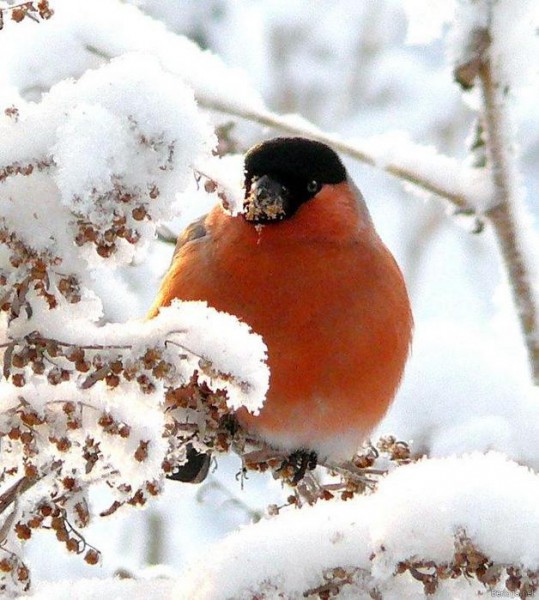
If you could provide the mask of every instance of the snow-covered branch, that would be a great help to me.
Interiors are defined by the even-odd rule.
[[[491,192],[490,186],[476,170],[471,169],[448,157],[437,153],[433,148],[413,143],[401,133],[392,133],[361,141],[346,141],[339,136],[326,133],[299,115],[280,115],[263,108],[255,107],[249,108],[236,104],[209,98],[200,93],[195,95],[200,105],[208,109],[257,123],[288,134],[312,138],[332,146],[336,151],[367,164],[378,168],[424,191],[432,193],[447,201],[457,213],[471,216],[481,221],[480,207],[484,205]]]
[[[539,489],[538,475],[496,453],[456,458],[423,460],[396,468],[383,479],[374,493],[359,495],[351,499],[322,501],[297,511],[292,507],[283,510],[276,516],[235,533],[215,546],[204,569],[193,568],[188,574],[187,589],[182,589],[185,599],[195,594],[202,600],[215,598],[217,589],[222,597],[251,598],[283,594],[289,597],[328,598],[334,592],[342,592],[344,597],[413,598],[438,591],[461,599],[510,591],[522,599],[538,590],[538,565],[534,539],[529,528],[537,529],[537,507],[533,496]],[[528,528],[525,536],[522,527]]]
[[[151,321],[100,325],[103,306],[94,289],[93,271],[127,264],[153,238],[158,221],[174,215],[175,193],[184,190],[194,177],[192,165],[209,156],[214,139],[212,130],[196,105],[191,91],[149,59],[128,56],[78,79],[60,83],[39,103],[9,109],[0,121],[0,294],[1,326],[0,439],[2,450],[0,473],[0,592],[28,589],[31,574],[21,558],[21,546],[38,529],[50,529],[69,552],[83,554],[87,564],[97,564],[100,555],[79,532],[90,523],[88,491],[102,481],[113,493],[112,507],[101,512],[109,515],[121,506],[142,506],[161,491],[167,462],[182,463],[191,432],[176,431],[163,403],[196,376],[199,388],[220,391],[219,400],[223,410],[246,406],[255,412],[264,400],[268,379],[263,341],[232,316],[220,313],[199,302],[169,307]]]

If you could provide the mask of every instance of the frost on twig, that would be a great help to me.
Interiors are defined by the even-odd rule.
[[[279,115],[259,107],[248,108],[225,101],[218,101],[199,92],[197,99],[201,105],[208,109],[244,119],[294,135],[309,137],[330,145],[338,152],[370,165],[375,166],[425,192],[432,193],[446,200],[454,211],[460,215],[466,215],[476,220],[475,230],[481,230],[481,216],[478,208],[484,204],[491,190],[488,182],[475,171],[446,156],[439,154],[432,148],[413,143],[401,134],[390,134],[355,142],[343,140],[340,136],[327,134],[308,121],[296,115]]]
[[[510,113],[510,98],[512,91],[513,79],[519,75],[511,69],[515,59],[508,55],[515,50],[506,40],[512,40],[519,25],[518,18],[525,18],[526,3],[514,14],[508,2],[495,3],[485,2],[476,7],[470,23],[462,23],[464,47],[455,68],[455,77],[464,89],[471,89],[476,83],[481,90],[482,106],[480,113],[482,137],[486,148],[486,164],[493,187],[491,199],[484,212],[494,230],[527,350],[531,372],[535,383],[539,385],[539,295],[536,289],[537,272],[534,264],[534,249],[529,246],[527,230],[529,225],[524,214],[524,196],[517,163],[515,134]],[[517,72],[525,67],[519,66]],[[527,37],[520,32],[520,37]]]

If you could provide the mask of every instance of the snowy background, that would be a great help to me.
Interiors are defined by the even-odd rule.
[[[518,464],[539,469],[539,392],[531,386],[524,349],[491,231],[473,235],[471,218],[454,216],[444,201],[410,189],[381,171],[344,157],[348,170],[364,194],[378,231],[403,268],[414,309],[416,332],[412,358],[394,405],[375,435],[392,434],[436,460],[400,469],[382,484],[377,494],[348,503],[326,503],[297,511],[290,509],[277,518],[226,536],[265,515],[268,504],[283,504],[289,492],[267,476],[251,474],[241,487],[235,476],[241,465],[236,456],[218,456],[218,468],[201,487],[166,481],[164,493],[143,511],[127,510],[94,522],[84,536],[103,552],[102,565],[93,568],[66,552],[47,533],[36,534],[26,548],[38,598],[103,598],[113,590],[84,582],[71,586],[46,583],[130,573],[150,583],[138,587],[138,596],[204,598],[236,597],[266,580],[268,599],[280,586],[293,598],[314,587],[315,574],[346,560],[387,582],[397,561],[422,554],[443,562],[453,553],[453,527],[457,521],[492,560],[539,568],[538,476]],[[85,196],[84,166],[92,183],[114,160],[130,162],[129,146],[119,151],[114,139],[123,139],[110,114],[118,105],[139,115],[141,123],[173,118],[175,99],[180,109],[177,121],[166,126],[192,141],[184,162],[196,155],[203,166],[212,143],[212,127],[226,128],[234,152],[242,153],[253,143],[279,133],[252,122],[195,108],[191,97],[232,104],[238,110],[267,108],[278,114],[297,113],[321,129],[353,143],[390,132],[404,131],[409,139],[460,160],[467,160],[475,123],[477,96],[463,95],[453,79],[450,59],[455,47],[442,38],[452,18],[453,1],[394,0],[243,0],[50,0],[56,15],[46,22],[6,23],[0,34],[0,107],[37,102],[57,83],[86,74],[79,88],[64,82],[40,104],[26,107],[33,119],[16,143],[18,153],[30,133],[59,157],[56,184],[63,194]],[[155,239],[150,229],[141,252],[122,246],[116,271],[102,271],[97,259],[86,284],[104,305],[104,322],[119,323],[145,315],[167,266],[174,246]],[[517,32],[522,48],[514,50],[511,105],[517,129],[519,161],[529,212],[539,219],[538,47],[526,11],[534,3],[524,2]],[[217,199],[204,193],[186,176],[168,182],[182,191],[173,207],[161,205],[154,216],[176,233]],[[111,82],[125,81],[122,99],[108,95],[103,78],[89,72],[126,53],[107,76]],[[449,582],[437,597],[473,597],[483,586],[460,581]],[[384,588],[383,598],[418,597],[417,583],[403,578],[401,584]],[[50,111],[70,102],[74,94],[83,106],[56,123]],[[136,597],[132,579],[115,583],[118,598]],[[108,139],[101,156],[86,157],[97,140]],[[384,544],[386,555],[369,566],[369,555]],[[0,157],[9,164],[11,149],[0,142]],[[147,115],[140,99],[154,92]],[[81,161],[76,170],[61,169],[64,162]],[[241,169],[241,162],[232,158],[228,172]],[[95,494],[96,511],[104,505],[100,493]],[[340,530],[345,540],[331,538]],[[455,457],[471,453],[462,463]]]

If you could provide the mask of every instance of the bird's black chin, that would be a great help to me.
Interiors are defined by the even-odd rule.
[[[243,215],[246,221],[255,224],[263,224],[282,221],[288,217],[290,208],[289,195],[287,188],[267,175],[252,180],[250,189],[248,191],[243,204]]]

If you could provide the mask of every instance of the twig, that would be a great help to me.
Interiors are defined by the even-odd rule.
[[[329,135],[321,131],[313,125],[305,121],[305,125],[299,125],[291,119],[265,110],[241,109],[225,102],[197,96],[198,103],[205,108],[258,123],[265,126],[281,130],[293,135],[305,136],[329,145],[339,152],[367,164],[378,168],[398,178],[443,198],[453,205],[453,207],[461,213],[477,217],[475,209],[471,200],[463,195],[454,193],[451,189],[430,178],[427,174],[423,174],[391,162],[387,164],[378,161],[375,156],[359,148],[353,144],[346,142],[336,136]]]
[[[513,185],[514,162],[509,152],[504,151],[504,135],[507,130],[507,120],[504,93],[492,72],[491,63],[488,56],[489,39],[487,30],[483,32],[474,32],[472,44],[478,44],[472,65],[481,82],[485,112],[484,125],[489,142],[488,148],[491,170],[486,172],[491,176],[494,186],[493,201],[483,215],[491,222],[494,229],[520,323],[526,346],[534,382],[539,386],[539,310],[535,302],[529,267],[523,251],[522,236],[516,225],[515,212],[517,193]],[[296,135],[306,136],[330,145],[337,151],[382,170],[445,199],[453,205],[458,213],[476,216],[473,198],[454,193],[451,189],[423,174],[393,163],[386,164],[378,163],[375,156],[334,136],[326,134],[307,122],[300,124],[289,118],[261,109],[242,109],[228,103],[198,96],[199,104],[206,108],[251,121]]]
[[[4,513],[7,508],[16,501],[19,496],[23,494],[36,484],[42,477],[30,477],[24,476],[14,484],[0,496],[0,515]]]
[[[539,312],[532,285],[531,269],[523,250],[525,246],[522,233],[515,214],[520,198],[515,179],[517,171],[508,133],[510,129],[506,105],[507,101],[506,93],[493,68],[489,53],[485,51],[478,69],[478,75],[481,86],[484,108],[484,127],[488,138],[487,149],[494,186],[494,206],[485,213],[495,232],[503,264],[506,271],[513,300],[515,305],[527,351],[534,383],[539,386]],[[488,38],[489,34],[486,29],[483,35]]]

